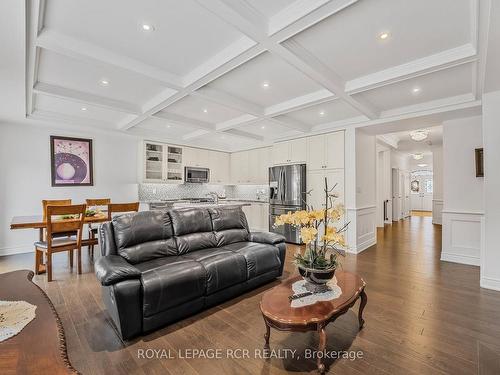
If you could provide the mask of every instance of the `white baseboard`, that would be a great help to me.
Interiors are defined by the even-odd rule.
[[[347,253],[348,252],[354,254],[358,254],[362,252],[372,246],[376,244],[377,242],[375,237],[373,237],[359,244],[353,248],[348,249]]]
[[[441,256],[441,261],[445,261],[450,262],[465,264],[467,265],[480,266],[480,258],[478,257],[467,255],[456,254],[446,253],[442,253]]]
[[[500,279],[496,279],[484,277],[481,277],[480,282],[481,289],[482,288],[489,289],[493,290],[500,291]]]
[[[10,247],[6,247],[0,248],[0,256],[13,255],[18,254],[29,253],[34,252],[33,242],[28,244]]]

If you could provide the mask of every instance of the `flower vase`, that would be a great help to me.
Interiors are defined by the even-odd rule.
[[[329,290],[327,284],[334,276],[336,268],[326,269],[319,269],[309,268],[299,264],[298,269],[300,274],[306,282],[305,287],[307,290],[313,293],[321,293]]]

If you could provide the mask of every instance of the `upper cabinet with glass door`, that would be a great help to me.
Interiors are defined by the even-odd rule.
[[[182,147],[170,146],[160,143],[145,141],[144,144],[143,182],[158,182],[183,183],[183,161],[182,159],[183,151]]]

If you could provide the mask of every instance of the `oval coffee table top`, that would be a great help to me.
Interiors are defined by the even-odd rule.
[[[262,298],[260,307],[263,314],[266,318],[278,323],[290,326],[300,326],[327,321],[337,313],[342,311],[356,300],[366,285],[363,279],[356,274],[345,271],[337,271],[335,275],[337,279],[337,283],[343,292],[338,298],[328,301],[320,301],[310,305],[296,308],[292,307],[288,297],[293,294],[292,288],[292,284],[297,281],[302,279],[299,275],[288,279],[279,285],[264,293]]]

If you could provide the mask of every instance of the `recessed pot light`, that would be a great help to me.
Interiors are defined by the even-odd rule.
[[[171,125],[167,124],[166,127],[167,128],[171,128]]]
[[[264,131],[265,127],[264,124],[263,126],[262,124],[261,129],[263,129]]]
[[[203,113],[208,113],[208,109],[204,108],[203,111]]]
[[[266,81],[262,83],[262,87],[264,88],[268,88],[270,87],[270,83]]]
[[[415,94],[417,94],[421,92],[421,88],[419,87],[415,87],[412,89],[412,93]]]
[[[383,33],[379,34],[379,38],[382,40],[383,40],[387,39],[390,35],[389,32],[381,32]]]
[[[85,107],[81,107],[81,111],[87,111],[87,108]]]
[[[101,84],[99,85],[105,86],[109,86],[109,82],[110,84],[109,80],[105,79],[101,79],[99,83]]]
[[[419,167],[427,167],[427,164],[423,163],[422,164],[418,164]]]
[[[324,116],[325,115],[325,111],[323,110],[322,109],[319,113],[320,116]]]
[[[145,23],[144,22],[141,26],[142,31],[148,32],[153,31],[154,31],[154,26],[150,24]]]

